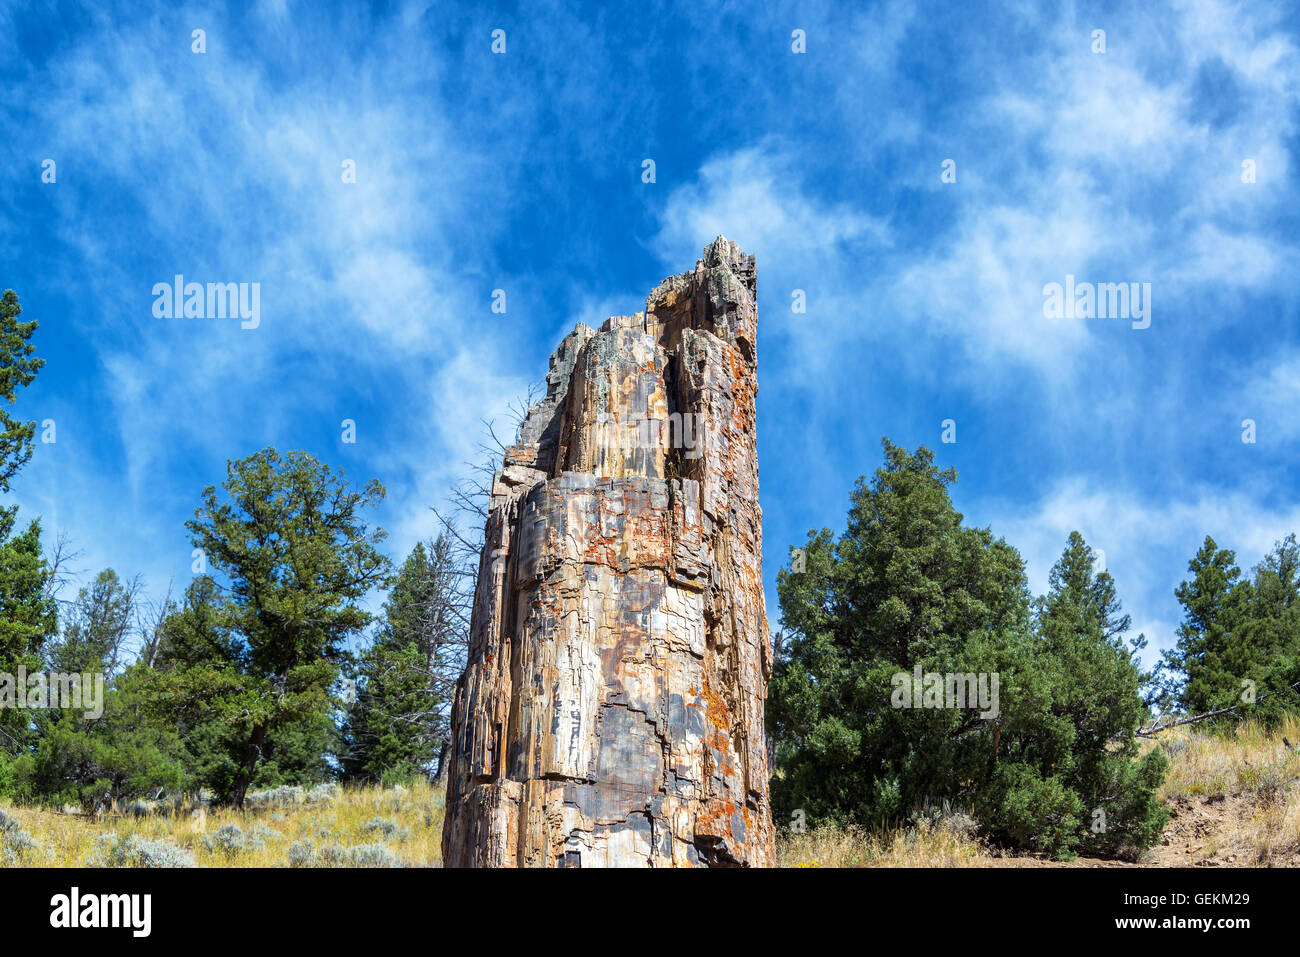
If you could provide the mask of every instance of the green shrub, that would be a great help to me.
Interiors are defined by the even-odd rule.
[[[369,833],[377,832],[386,838],[403,841],[410,837],[410,831],[397,825],[392,819],[388,818],[375,817],[363,823],[361,827],[364,832]]]
[[[771,792],[777,821],[788,821],[799,810],[810,827],[825,822],[874,826],[903,824],[921,808],[946,801],[971,808],[983,837],[996,844],[1067,857],[1077,852],[1134,855],[1157,841],[1168,815],[1155,796],[1168,764],[1159,749],[1138,761],[1134,732],[1148,712],[1139,693],[1145,679],[1134,660],[1145,638],[1124,644],[1128,625],[1109,574],[1094,567],[1094,553],[1076,532],[1051,572],[1049,594],[1032,600],[1020,554],[989,530],[965,526],[948,495],[956,473],[937,469],[927,448],[912,454],[885,441],[886,464],[852,492],[847,528],[838,540],[828,528],[810,534],[799,567],[777,573],[783,624],[767,704],[768,729],[777,751]],[[952,676],[984,676],[986,692],[998,681],[996,707],[937,699],[909,700],[916,668],[946,684]]]
[[[192,856],[186,851],[172,844],[162,841],[149,840],[132,834],[116,844],[108,853],[106,860],[107,866],[117,868],[192,868],[197,866]]]
[[[3,752],[0,752],[0,799],[10,799],[14,796],[15,777],[12,763]]]
[[[383,844],[370,844],[351,848],[349,854],[349,861],[351,866],[359,868],[399,868],[403,866],[402,861]]]
[[[314,866],[316,856],[313,842],[309,841],[293,842],[288,850],[287,855],[289,866],[296,868],[308,868]]]
[[[30,836],[21,826],[17,819],[0,808],[0,863],[7,867],[31,862],[44,852],[42,845]]]
[[[244,852],[261,850],[265,846],[265,842],[253,836],[248,835],[236,824],[224,824],[210,836],[205,839],[205,845],[209,851],[220,853],[230,856],[236,856]]]

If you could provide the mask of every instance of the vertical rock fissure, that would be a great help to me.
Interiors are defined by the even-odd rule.
[[[644,313],[610,318],[598,331],[579,323],[551,356],[546,396],[530,409],[495,478],[475,600],[467,665],[454,696],[443,851],[447,866],[765,866],[774,858],[763,706],[771,656],[761,577],[761,518],[754,413],[756,387],[756,272],[753,258],[720,236],[690,271],[664,280],[648,297]]]

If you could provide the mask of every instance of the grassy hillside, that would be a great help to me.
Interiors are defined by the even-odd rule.
[[[1292,718],[1272,734],[1252,722],[1243,722],[1231,736],[1206,735],[1184,727],[1163,733],[1147,747],[1163,747],[1170,758],[1170,770],[1160,795],[1173,812],[1162,843],[1149,850],[1137,862],[1088,858],[1063,863],[1023,856],[1005,856],[979,842],[971,818],[951,809],[939,809],[908,826],[882,833],[849,828],[823,827],[802,835],[793,835],[777,849],[783,866],[1133,866],[1300,866],[1300,752],[1283,744],[1283,738],[1300,742],[1300,719]]]
[[[0,820],[0,863],[31,866],[170,866],[189,864],[208,867],[368,866],[372,867],[439,866],[444,800],[442,790],[422,783],[408,787],[348,789],[326,786],[309,791],[288,787],[251,795],[249,809],[134,806],[125,813],[107,814],[98,819],[56,811],[3,807],[11,826]]]
[[[441,790],[423,783],[406,788],[284,788],[254,795],[246,811],[141,804],[97,819],[53,810],[0,806],[0,864],[7,866],[173,866],[179,864],[213,867],[439,866],[444,797]],[[1246,722],[1230,737],[1205,735],[1190,729],[1175,729],[1148,746],[1166,748],[1172,765],[1161,795],[1174,811],[1163,841],[1136,863],[1154,866],[1300,866],[1300,752],[1285,747],[1282,738],[1300,742],[1300,720],[1293,719],[1273,733]],[[1130,866],[1133,862],[1081,858],[1069,863],[1000,854],[979,841],[973,819],[949,806],[921,816],[907,826],[884,832],[828,827],[786,837],[778,846],[779,861],[786,866]]]

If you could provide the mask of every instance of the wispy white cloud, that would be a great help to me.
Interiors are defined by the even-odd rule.
[[[95,348],[98,403],[49,396],[44,405],[60,422],[58,453],[45,448],[28,469],[18,500],[74,536],[90,560],[143,570],[164,582],[172,569],[188,574],[183,523],[204,484],[221,479],[225,458],[250,453],[262,444],[314,448],[332,440],[344,415],[367,420],[368,466],[400,476],[386,510],[400,526],[392,544],[400,550],[422,535],[418,520],[468,453],[462,437],[430,424],[450,415],[462,423],[497,417],[516,386],[510,370],[519,357],[477,323],[488,307],[477,276],[490,266],[490,241],[505,223],[479,215],[485,189],[477,144],[454,131],[445,109],[435,99],[416,111],[390,100],[391,91],[436,83],[441,67],[404,39],[418,4],[396,20],[375,19],[370,42],[354,51],[321,50],[321,56],[344,57],[336,66],[279,79],[232,37],[223,16],[205,16],[209,53],[191,53],[187,18],[168,16],[108,26],[79,38],[15,94],[31,106],[31,138],[53,143],[60,166],[53,227],[72,254],[58,258],[68,290],[94,307],[70,317],[70,324]],[[216,320],[155,319],[150,289],[177,272],[194,281],[260,282],[263,324],[253,331]],[[268,29],[284,30],[285,4],[261,5]],[[115,206],[127,228],[109,229],[100,217]],[[342,182],[343,160],[356,162],[356,183]],[[285,35],[296,56],[309,38]],[[151,518],[169,515],[168,528]]]
[[[574,323],[640,309],[649,282],[689,267],[712,236],[723,233],[759,257],[761,450],[769,553],[780,555],[808,524],[837,520],[851,479],[874,468],[879,434],[936,441],[940,417],[958,418],[964,507],[1025,551],[1039,584],[1074,526],[1108,551],[1130,611],[1164,640],[1177,616],[1170,592],[1201,534],[1223,528],[1251,562],[1296,520],[1248,464],[1286,465],[1295,429],[1296,342],[1275,348],[1289,302],[1297,260],[1292,177],[1300,71],[1287,6],[1199,0],[1120,10],[1032,3],[983,9],[981,28],[904,3],[788,8],[684,7],[679,21],[578,16],[552,1],[511,12],[509,56],[490,57],[483,18],[457,4],[329,9],[264,0],[247,16],[204,11],[210,52],[189,52],[192,12],[104,15],[88,30],[0,7],[0,65],[13,89],[0,111],[18,133],[0,140],[6,171],[56,156],[60,183],[31,197],[19,176],[0,196],[0,255],[25,260],[34,221],[51,240],[39,268],[62,340],[21,412],[59,420],[60,445],[40,450],[19,487],[20,503],[75,534],[90,566],[111,563],[160,581],[189,567],[182,522],[228,458],[267,444],[314,449],[362,479],[378,474],[391,490],[383,515],[396,553],[430,530],[426,511],[476,454],[480,418],[495,419],[544,372],[545,354]],[[1065,278],[1153,282],[1156,310],[1150,331],[1043,318],[1041,288]],[[152,319],[149,288],[179,271],[194,279],[262,282],[262,328]],[[32,16],[53,33],[43,56],[29,63]],[[1242,451],[1235,424],[1254,413],[1261,445]],[[658,184],[639,183],[641,157],[660,159]],[[338,443],[341,418],[358,419],[358,445]],[[791,28],[808,30],[808,54],[789,52]],[[507,289],[509,315],[490,313],[489,294]],[[1092,27],[1107,29],[1107,54],[1089,52]],[[957,184],[939,182],[942,159],[957,159]],[[342,160],[357,161],[357,183],[341,182]],[[808,313],[790,311],[792,290],[806,292]],[[1240,181],[1245,158],[1256,160],[1257,183]]]
[[[1154,663],[1154,652],[1171,646],[1181,611],[1172,593],[1185,574],[1187,564],[1208,534],[1221,546],[1234,549],[1243,571],[1255,566],[1284,535],[1300,529],[1300,505],[1271,507],[1247,491],[1227,491],[1203,488],[1178,497],[1142,497],[1089,478],[1077,476],[1059,479],[1041,499],[1028,503],[989,502],[969,510],[973,520],[990,526],[1020,550],[1026,561],[1031,587],[1037,595],[1047,592],[1049,571],[1062,552],[1070,531],[1079,531],[1091,547],[1104,553],[1106,569],[1115,577],[1120,595],[1134,619],[1134,634],[1144,629],[1151,644],[1148,663]]]
[[[1278,489],[1264,495],[1250,457],[1237,463],[1239,408],[1255,408],[1284,435],[1296,430],[1277,421],[1300,397],[1296,370],[1284,355],[1256,368],[1251,353],[1284,333],[1279,320],[1250,313],[1259,296],[1292,299],[1300,239],[1279,226],[1300,100],[1300,58],[1280,4],[1257,11],[1217,0],[1202,0],[1153,11],[1023,5],[1005,12],[1005,27],[1035,38],[1034,46],[1013,54],[1004,43],[957,43],[907,11],[885,6],[811,31],[807,83],[831,70],[843,73],[845,134],[828,165],[819,117],[807,117],[808,136],[758,136],[719,148],[663,204],[655,248],[666,261],[721,231],[760,256],[761,378],[784,402],[763,408],[784,458],[765,458],[765,484],[785,507],[768,510],[768,537],[782,543],[801,539],[805,516],[823,515],[818,496],[872,467],[855,456],[881,433],[909,433],[923,420],[929,445],[937,444],[937,410],[955,410],[973,487],[959,493],[969,515],[1023,549],[1039,591],[1072,528],[1106,551],[1129,610],[1156,646],[1167,646],[1180,613],[1171,593],[1204,534],[1213,533],[1251,563],[1300,522],[1300,511],[1278,505]],[[1093,282],[1151,282],[1153,327],[1043,317],[1043,286],[1070,276]],[[928,43],[959,49],[947,97],[916,78],[918,52]],[[852,199],[843,184],[874,163],[886,185]],[[810,287],[809,316],[790,318],[787,296],[793,287]],[[1240,324],[1245,349],[1227,351],[1214,339]],[[1090,52],[1092,28],[1107,29],[1107,53]],[[957,159],[957,183],[939,181],[944,158]],[[1241,181],[1246,158],[1256,160],[1257,182]],[[846,70],[845,51],[857,49],[861,62]],[[911,97],[929,110],[890,107]]]
[[[667,198],[660,217],[662,225],[654,247],[665,262],[683,262],[718,235],[728,233],[743,238],[745,250],[789,264],[811,264],[844,254],[843,245],[860,242],[887,246],[890,234],[884,222],[844,204],[821,203],[804,191],[794,151],[773,141],[746,147],[711,159],[702,164],[697,179],[676,187]]]
[[[1289,350],[1263,361],[1245,375],[1243,384],[1232,398],[1242,417],[1254,420],[1256,427],[1256,441],[1271,445],[1296,440],[1300,433],[1300,351]]]

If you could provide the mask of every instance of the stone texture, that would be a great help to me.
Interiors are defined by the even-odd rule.
[[[756,275],[754,259],[720,236],[691,271],[665,280],[649,296],[644,313],[609,319],[598,332],[579,324],[551,356],[546,397],[532,407],[494,482],[477,586],[467,667],[456,691],[443,853],[446,866],[765,866],[774,860],[763,714],[771,661],[761,573],[761,517],[755,437],[756,355]]]

